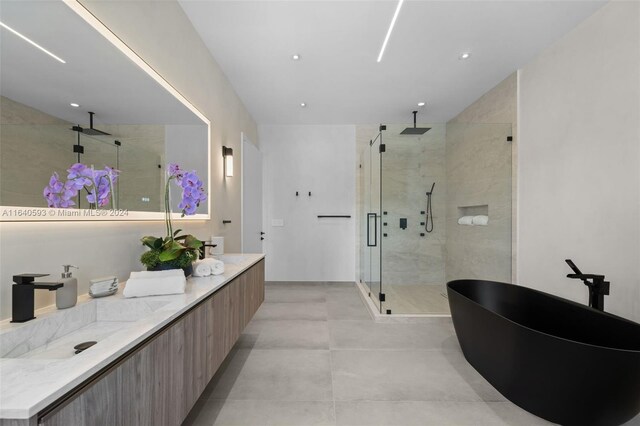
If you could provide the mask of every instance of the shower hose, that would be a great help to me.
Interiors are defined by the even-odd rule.
[[[427,194],[427,205],[425,213],[425,231],[430,234],[433,230],[433,216],[431,198],[431,192],[430,192],[428,193]]]
[[[433,218],[432,203],[432,194],[435,187],[435,181],[432,186],[430,191],[426,193],[427,197],[427,206],[425,212],[425,231],[428,233],[432,233],[434,226]]]

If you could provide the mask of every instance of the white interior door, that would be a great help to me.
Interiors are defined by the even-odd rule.
[[[242,253],[263,253],[263,247],[262,240],[267,236],[263,234],[262,221],[262,155],[258,148],[243,135],[242,138]]]

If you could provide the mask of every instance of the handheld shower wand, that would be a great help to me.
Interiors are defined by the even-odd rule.
[[[433,221],[432,200],[432,195],[435,185],[435,181],[432,186],[430,191],[426,192],[427,198],[427,206],[425,212],[425,231],[428,233],[432,233],[434,225]]]

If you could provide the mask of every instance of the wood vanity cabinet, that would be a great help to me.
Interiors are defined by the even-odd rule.
[[[93,425],[124,426],[142,425],[165,426],[181,424],[263,301],[264,297],[264,260],[261,260],[136,348],[65,398],[39,415],[38,424],[49,426]]]

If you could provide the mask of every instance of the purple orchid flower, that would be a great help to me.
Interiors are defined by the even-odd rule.
[[[170,179],[175,179],[178,184],[182,184],[182,180],[183,178],[184,172],[177,163],[170,163],[168,167],[168,174]]]
[[[54,173],[51,177],[49,182],[49,186],[53,192],[59,192],[63,189],[64,185],[64,183],[63,182],[59,180],[59,177],[57,173]]]
[[[196,188],[200,186],[202,186],[202,181],[200,181],[195,171],[190,171],[192,172],[188,172],[184,173],[182,180],[181,185],[184,188]]]
[[[178,207],[182,212],[182,216],[195,214],[201,202],[207,199],[207,197],[203,187],[203,182],[198,176],[195,170],[191,171],[184,171],[177,163],[170,163],[168,167],[168,173],[169,179],[167,183],[173,179],[175,179],[182,189],[181,200]]]
[[[182,173],[182,170],[181,170],[179,165],[175,163],[170,163],[168,167],[169,175],[172,176],[177,176],[177,175]]]
[[[61,194],[64,189],[64,182],[60,181],[58,174],[54,172],[51,177],[48,186],[44,187],[43,194],[48,206],[51,207],[60,207],[62,200]]]
[[[84,176],[83,172],[87,169],[87,166],[81,163],[75,163],[68,169],[67,170],[69,179],[74,179],[78,177]]]
[[[77,204],[73,200],[82,189],[86,189],[89,193],[86,197],[87,201],[99,207],[103,207],[109,204],[112,189],[117,181],[120,171],[108,166],[101,170],[95,170],[93,166],[89,167],[81,163],[74,163],[67,171],[67,181],[60,180],[58,173],[54,172],[51,177],[48,185],[43,189],[43,195],[49,207],[62,208],[69,208]]]

